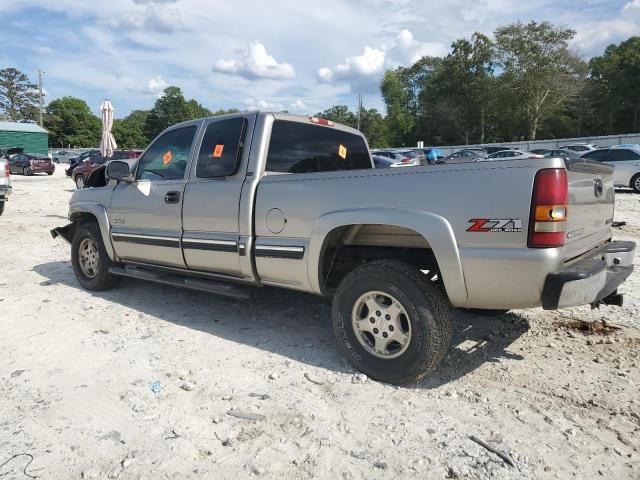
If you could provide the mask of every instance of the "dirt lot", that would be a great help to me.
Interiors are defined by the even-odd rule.
[[[573,478],[640,479],[640,274],[635,274],[624,287],[626,307],[576,308],[558,312],[516,311],[491,320],[460,311],[455,314],[454,343],[438,373],[418,384],[403,389],[374,382],[350,369],[335,351],[330,325],[330,305],[322,299],[297,293],[267,289],[256,291],[253,302],[243,303],[128,279],[116,290],[95,294],[80,289],[71,270],[68,244],[50,238],[49,229],[64,224],[72,185],[60,168],[53,177],[13,177],[14,193],[0,222],[0,464],[20,453],[34,456],[19,455],[0,467],[0,478],[72,479],[77,478],[319,478],[342,479],[371,478],[474,478],[517,479]],[[615,230],[617,238],[640,240],[640,196],[619,192],[616,217],[629,225]],[[603,320],[623,326],[607,335],[585,332],[572,323]],[[468,438],[472,434],[513,459],[514,467]]]

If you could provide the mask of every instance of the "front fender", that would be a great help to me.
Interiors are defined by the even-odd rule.
[[[448,221],[443,217],[427,211],[386,208],[358,208],[331,212],[319,217],[314,224],[309,248],[308,263],[309,282],[312,289],[318,294],[322,293],[320,274],[320,260],[324,243],[328,234],[336,228],[350,225],[367,224],[373,224],[395,226],[411,229],[423,236],[431,248],[439,266],[443,281],[448,297],[453,305],[463,305],[467,298],[467,293],[460,256],[454,233]]]
[[[106,208],[101,204],[93,202],[79,202],[77,203],[71,203],[69,210],[69,219],[74,222],[82,218],[83,215],[91,214],[95,218],[98,224],[106,251],[112,261],[117,261],[110,237],[110,224]]]

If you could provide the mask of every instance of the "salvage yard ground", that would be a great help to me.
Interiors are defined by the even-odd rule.
[[[44,479],[107,478],[139,479],[172,478],[317,478],[340,479],[454,478],[531,479],[573,478],[640,479],[640,273],[636,272],[624,285],[626,305],[621,308],[516,311],[491,319],[456,311],[452,349],[437,372],[417,385],[400,388],[371,381],[350,368],[335,350],[330,321],[330,303],[320,298],[288,291],[258,289],[249,304],[125,278],[116,290],[97,294],[81,290],[73,274],[67,244],[50,238],[49,229],[65,224],[72,183],[59,167],[53,177],[12,177],[14,192],[0,221],[0,463],[0,479],[28,478],[25,474]],[[615,218],[628,224],[615,230],[616,238],[640,241],[640,195],[618,192]],[[607,333],[583,331],[580,322],[604,321],[620,326]],[[469,438],[472,434],[513,460],[514,467]]]

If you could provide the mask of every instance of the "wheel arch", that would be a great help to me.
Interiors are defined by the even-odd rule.
[[[95,221],[99,228],[104,246],[111,261],[116,261],[115,252],[110,237],[110,224],[106,208],[103,205],[95,203],[84,202],[70,205],[69,218],[74,224],[78,224],[89,221]]]
[[[328,247],[344,229],[367,225],[383,226],[404,229],[415,234],[416,238],[423,242],[421,247],[431,250],[439,268],[444,286],[448,296],[453,305],[464,304],[467,298],[467,292],[458,247],[452,227],[446,219],[433,213],[413,210],[403,210],[388,208],[366,208],[362,209],[345,210],[328,213],[318,218],[314,224],[309,248],[308,263],[308,271],[309,283],[314,292],[321,294],[327,294],[323,277],[323,259]]]

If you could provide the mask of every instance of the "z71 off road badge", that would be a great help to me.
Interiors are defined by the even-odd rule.
[[[469,232],[478,232],[482,233],[495,232],[521,232],[523,229],[521,219],[491,219],[483,218],[481,219],[470,219],[469,222],[473,224],[466,230]]]

